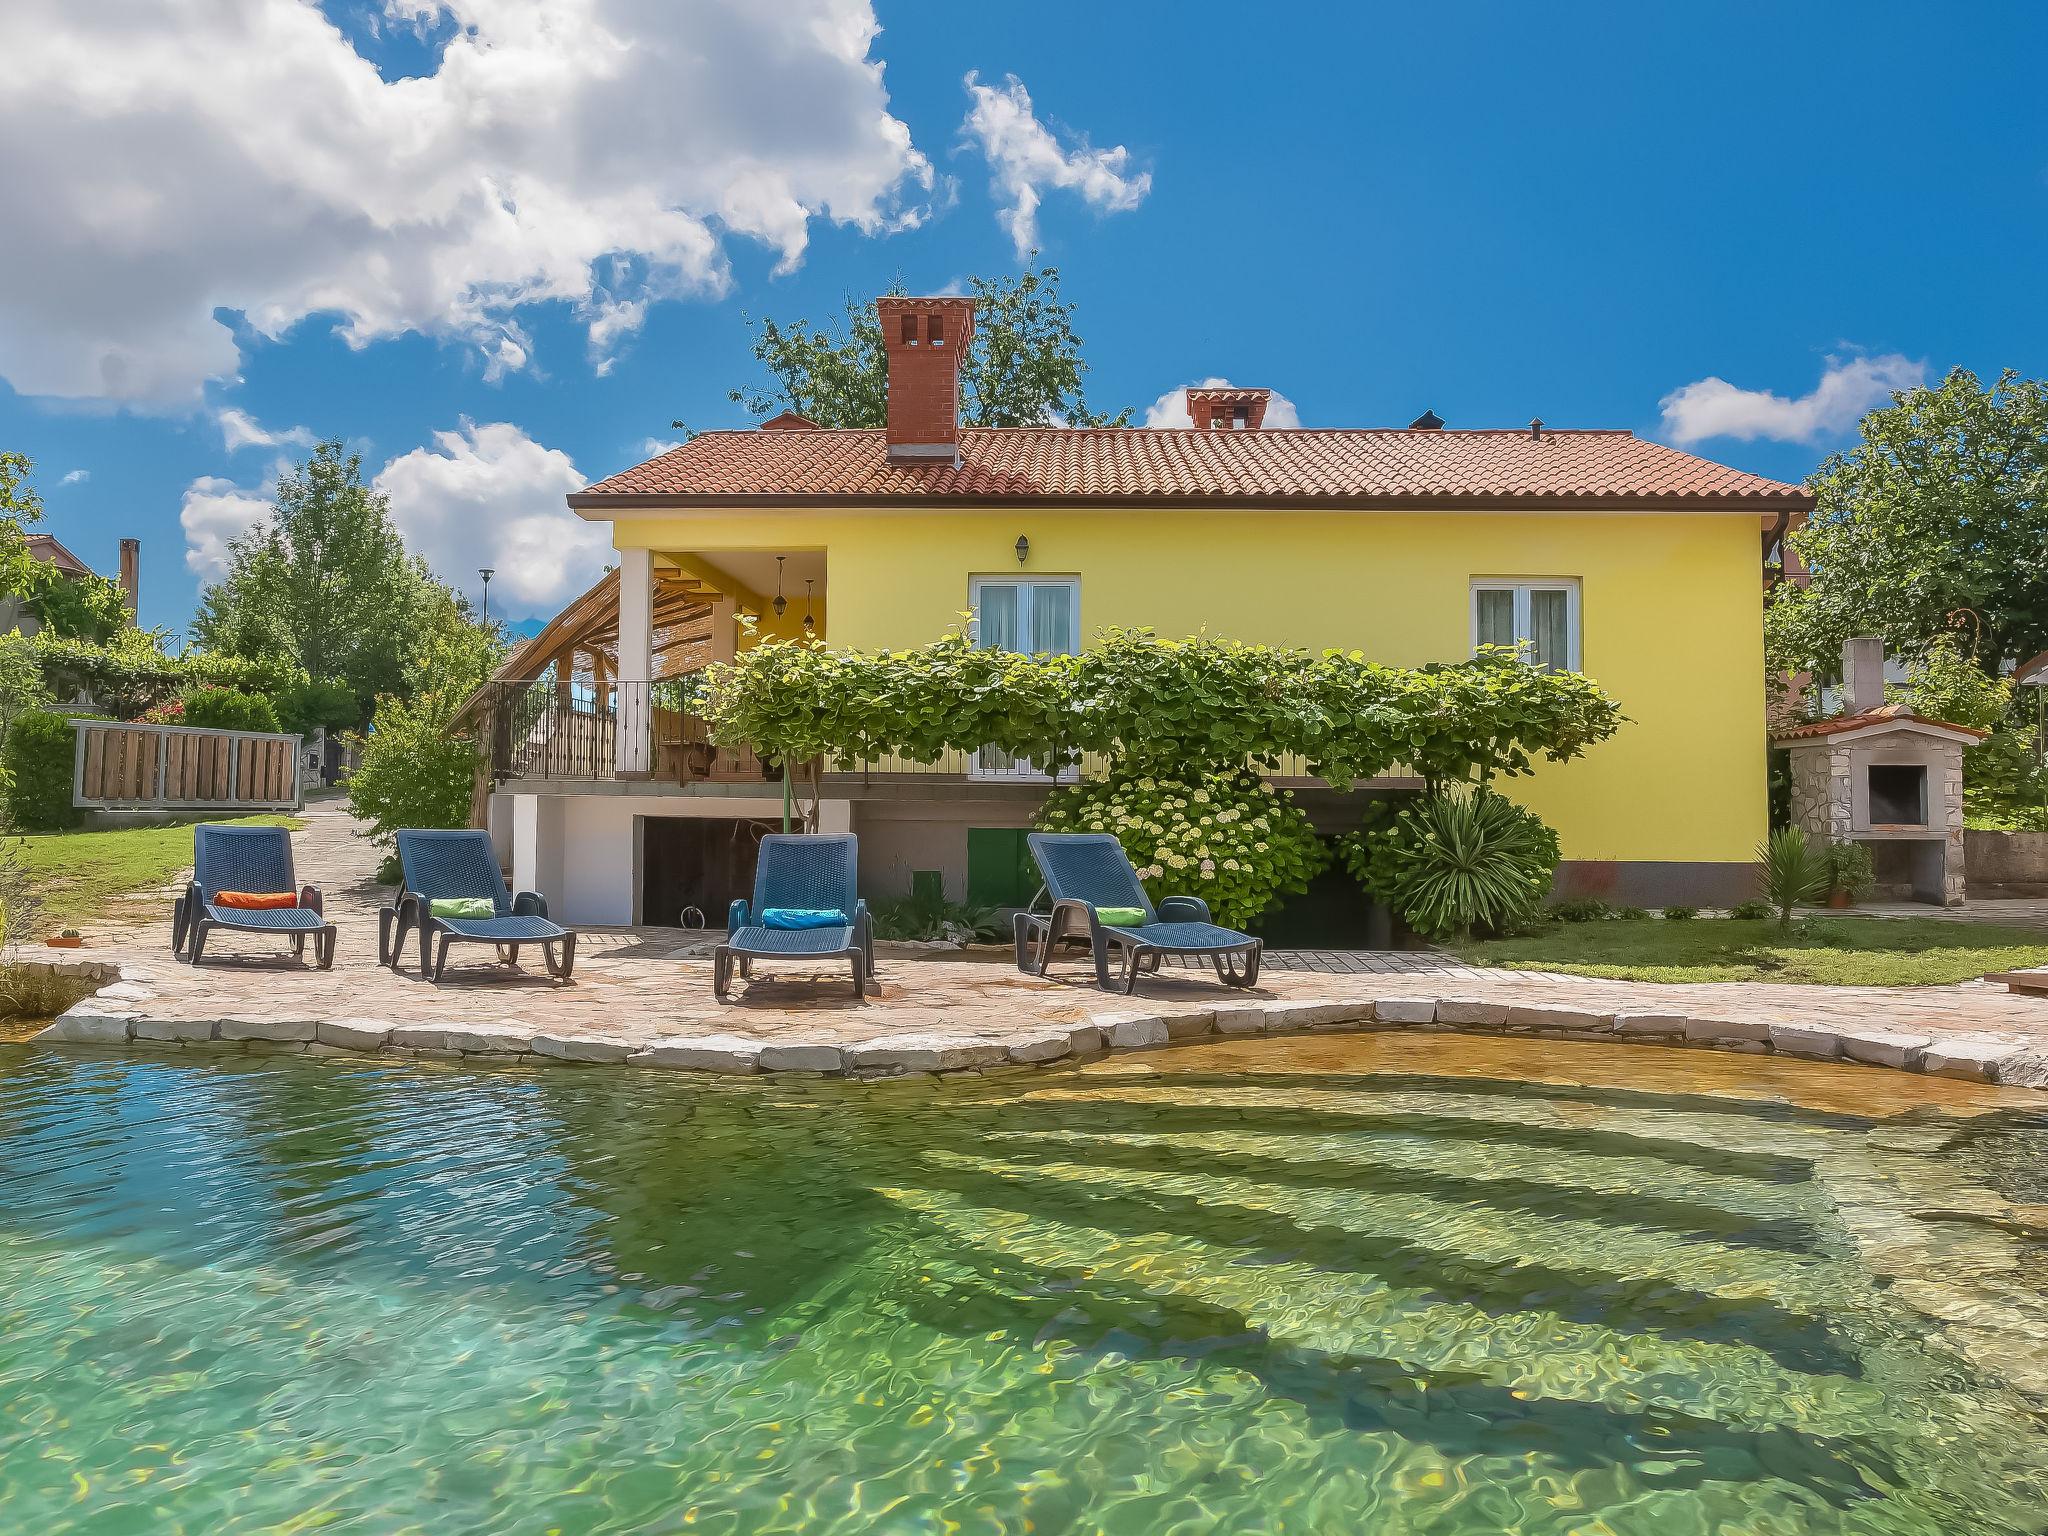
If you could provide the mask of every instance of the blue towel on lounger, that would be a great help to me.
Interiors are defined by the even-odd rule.
[[[762,924],[769,929],[801,930],[848,926],[850,921],[844,912],[831,909],[769,908],[762,912]]]

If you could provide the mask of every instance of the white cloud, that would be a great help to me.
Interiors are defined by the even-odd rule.
[[[1149,428],[1187,428],[1193,425],[1187,409],[1186,388],[1231,388],[1230,380],[1219,377],[1208,377],[1191,386],[1178,387],[1163,394],[1147,409],[1142,425]],[[1287,397],[1274,390],[1271,394],[1262,425],[1269,428],[1295,428],[1301,425],[1296,405]]]
[[[62,476],[59,483],[62,486],[67,486],[84,483],[90,479],[90,470],[80,468],[71,470]]]
[[[639,451],[643,457],[650,460],[683,445],[681,440],[676,440],[648,437],[640,443]]]
[[[140,0],[10,0],[1,9],[0,206],[36,210],[0,240],[0,373],[22,394],[166,405],[196,400],[205,382],[236,373],[239,346],[216,310],[239,312],[254,331],[274,340],[311,315],[330,319],[351,346],[414,331],[472,346],[488,377],[528,366],[534,346],[519,309],[546,300],[574,307],[601,367],[656,300],[726,290],[725,233],[764,241],[787,269],[800,261],[815,217],[878,233],[915,224],[933,170],[889,108],[868,0],[386,0],[388,22],[447,32],[435,73],[387,82],[307,0],[213,0],[197,7]]]
[[[995,193],[1004,202],[997,215],[1021,259],[1038,245],[1037,212],[1044,188],[1072,188],[1091,206],[1105,213],[1135,209],[1151,190],[1150,172],[1130,172],[1130,152],[1123,146],[1095,150],[1083,138],[1070,149],[1063,149],[1057,137],[1037,119],[1029,93],[1017,76],[1008,76],[1002,87],[981,85],[972,71],[964,79],[971,103],[962,129],[977,141],[991,168]]]
[[[180,520],[187,546],[185,565],[203,581],[216,582],[226,575],[231,557],[230,545],[268,517],[275,488],[274,482],[259,490],[247,490],[222,477],[200,477],[189,484],[181,501]]]
[[[1830,357],[1815,389],[1803,397],[1787,398],[1766,390],[1744,390],[1713,376],[1680,387],[1661,399],[1664,435],[1676,445],[1717,437],[1810,443],[1851,430],[1867,411],[1887,403],[1894,392],[1918,387],[1925,382],[1926,364],[1895,355]]]
[[[221,430],[226,450],[231,453],[246,447],[274,448],[288,445],[312,448],[316,441],[314,433],[308,427],[296,426],[278,430],[267,429],[246,413],[231,406],[216,411],[215,420]]]
[[[376,476],[372,488],[388,497],[393,519],[413,552],[422,556],[441,579],[465,591],[474,587],[478,568],[493,567],[492,611],[507,618],[550,615],[601,575],[612,551],[607,527],[583,521],[567,509],[563,498],[588,483],[566,453],[540,445],[516,424],[464,422],[459,430],[435,434],[433,444],[394,458]]]

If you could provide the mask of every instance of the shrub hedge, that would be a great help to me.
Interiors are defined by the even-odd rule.
[[[36,710],[19,716],[12,722],[0,753],[0,780],[4,780],[5,804],[9,823],[16,831],[35,832],[63,830],[77,825],[81,815],[72,804],[75,740],[69,717]]]
[[[207,687],[194,690],[184,695],[181,723],[185,726],[247,732],[278,733],[281,729],[277,712],[270,699],[235,689]]]

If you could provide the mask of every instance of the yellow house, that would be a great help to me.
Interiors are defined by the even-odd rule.
[[[788,413],[754,430],[711,432],[569,498],[579,514],[614,526],[617,581],[585,600],[600,622],[552,626],[508,666],[494,744],[493,824],[520,880],[573,920],[671,922],[693,906],[712,927],[743,884],[752,830],[780,823],[781,793],[742,754],[711,750],[673,682],[745,641],[744,612],[765,632],[864,649],[923,644],[971,617],[979,643],[1033,649],[1081,648],[1106,625],[1353,650],[1400,665],[1461,658],[1480,642],[1523,642],[1533,664],[1584,670],[1621,703],[1630,723],[1587,756],[1506,786],[1558,828],[1566,857],[1559,888],[1640,903],[1731,900],[1750,893],[1752,851],[1767,827],[1761,562],[1789,520],[1812,506],[1804,492],[1616,431],[1448,431],[1432,415],[1405,429],[1268,429],[1265,390],[1190,390],[1188,428],[960,428],[956,362],[974,324],[971,299],[881,299],[890,370],[887,429],[824,430]],[[887,895],[934,869],[954,896],[1022,900],[1017,841],[1046,788],[1027,765],[968,759],[913,773],[900,763],[822,780],[818,825],[860,833],[863,885]],[[1361,798],[1305,784],[1303,802],[1331,830],[1355,819]]]

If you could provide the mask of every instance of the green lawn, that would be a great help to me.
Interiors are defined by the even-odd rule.
[[[2048,965],[2048,931],[1936,920],[1843,917],[1799,921],[1788,933],[1775,922],[1719,919],[1625,921],[1615,920],[1552,925],[1526,937],[1452,945],[1458,955],[1476,965],[1546,970],[1607,978],[1662,982],[1763,981],[1842,985],[1939,985],[1967,980],[1994,971]]]
[[[110,904],[123,894],[160,889],[191,861],[193,841],[191,824],[102,831],[86,831],[6,837],[27,875],[29,886],[42,903],[36,937],[110,915]],[[226,825],[283,825],[296,829],[303,824],[289,817],[272,815],[242,818]],[[168,931],[170,908],[166,901],[161,915]]]

